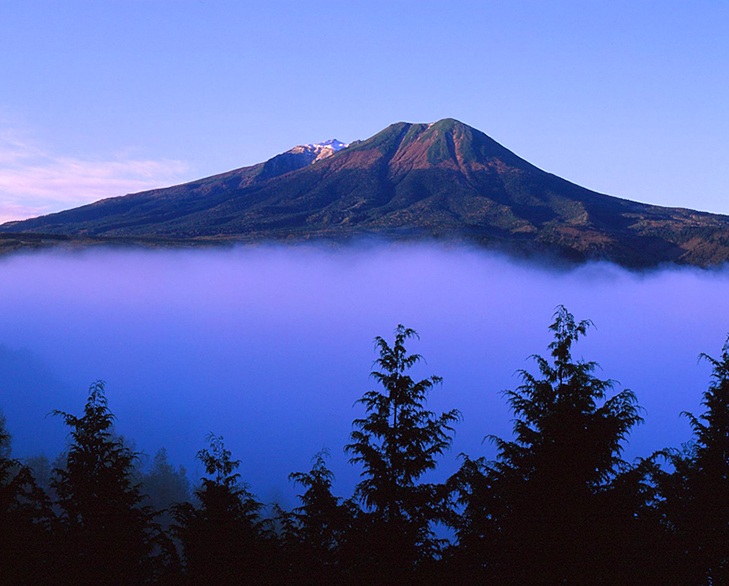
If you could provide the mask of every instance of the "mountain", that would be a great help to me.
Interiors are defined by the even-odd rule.
[[[689,210],[648,205],[592,192],[531,165],[480,131],[450,118],[431,124],[395,123],[367,140],[345,145],[337,141],[299,146],[259,164],[181,185],[107,199],[71,210],[0,226],[0,235],[8,241],[66,239],[72,242],[131,242],[154,244],[184,244],[272,240],[330,239],[339,240],[370,236],[392,239],[431,239],[464,241],[521,254],[546,254],[573,260],[606,259],[632,268],[669,263],[709,266],[729,261],[729,217]]]

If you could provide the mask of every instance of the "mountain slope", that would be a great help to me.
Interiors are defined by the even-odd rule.
[[[665,262],[706,266],[729,260],[729,217],[673,208],[646,205],[593,192],[538,169],[481,132],[455,120],[445,119],[433,124],[395,123],[369,139],[347,146],[334,142],[298,147],[262,163],[187,184],[110,199],[63,212],[1,226],[0,232],[193,242],[201,240],[246,241],[269,239],[342,238],[371,235],[389,238],[442,238],[463,240],[522,253],[542,252],[576,259],[608,259],[631,267],[649,266]]]

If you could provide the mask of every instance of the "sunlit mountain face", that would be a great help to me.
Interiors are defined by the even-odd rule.
[[[109,199],[59,213],[0,226],[0,249],[62,245],[121,243],[151,246],[168,246],[244,242],[322,240],[339,242],[374,237],[390,240],[465,242],[522,256],[551,257],[573,262],[607,260],[635,269],[668,263],[701,266],[719,265],[729,259],[729,217],[688,210],[647,205],[593,192],[535,167],[478,130],[451,118],[430,124],[395,123],[369,139],[346,145],[336,140],[298,146],[263,163],[181,185]]]

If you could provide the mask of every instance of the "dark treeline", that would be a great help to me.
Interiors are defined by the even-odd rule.
[[[521,371],[521,385],[504,393],[513,413],[513,437],[487,437],[497,449],[495,459],[463,455],[460,469],[443,483],[429,483],[423,478],[437,467],[439,458],[450,446],[460,411],[437,414],[426,409],[427,396],[442,381],[435,376],[416,381],[408,373],[422,358],[405,350],[416,332],[398,325],[392,345],[380,337],[375,340],[379,356],[372,377],[378,386],[360,399],[363,416],[355,420],[346,452],[362,472],[354,494],[346,499],[332,494],[333,475],[325,451],[314,456],[309,472],[293,472],[289,479],[300,488],[299,506],[289,511],[259,502],[239,473],[240,463],[213,433],[197,455],[206,473],[192,489],[183,469],[171,466],[163,449],[145,466],[129,441],[116,434],[103,383],[93,383],[81,414],[54,412],[69,429],[69,446],[52,464],[42,457],[14,460],[4,419],[0,418],[0,584],[138,585],[356,584],[632,585],[651,584],[697,586],[729,584],[729,342],[718,359],[702,355],[713,367],[712,380],[703,397],[703,414],[687,414],[694,433],[680,449],[669,448],[629,463],[622,458],[622,449],[633,428],[643,420],[635,394],[596,376],[597,363],[573,359],[573,346],[591,327],[560,306],[555,314],[548,357],[534,356],[537,372]]]

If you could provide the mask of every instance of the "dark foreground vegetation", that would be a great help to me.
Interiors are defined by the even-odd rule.
[[[536,373],[521,371],[521,386],[504,394],[514,415],[514,435],[507,439],[488,436],[498,450],[494,460],[463,455],[461,469],[441,485],[422,481],[426,472],[436,469],[439,456],[449,447],[460,413],[456,410],[436,415],[425,408],[428,393],[441,382],[437,376],[415,381],[408,372],[421,358],[404,347],[417,333],[398,325],[393,345],[377,337],[379,356],[373,376],[379,388],[362,396],[363,417],[355,420],[346,452],[363,473],[354,495],[345,500],[332,494],[333,475],[326,465],[326,452],[315,455],[310,471],[292,473],[289,479],[300,487],[300,506],[290,511],[266,506],[250,493],[221,437],[210,435],[198,455],[207,473],[191,493],[184,470],[171,467],[163,449],[145,469],[127,440],[115,434],[103,383],[94,383],[81,415],[57,412],[70,430],[68,449],[52,464],[43,458],[12,459],[4,420],[0,419],[0,584],[140,585],[349,584],[648,585],[729,585],[729,342],[718,359],[704,356],[713,366],[712,381],[704,395],[702,415],[687,414],[695,433],[681,449],[669,448],[629,464],[621,458],[622,448],[634,426],[642,421],[636,398],[630,390],[615,391],[613,382],[595,377],[596,363],[572,359],[572,347],[591,325],[559,307],[551,328],[554,335],[547,357],[535,356]],[[450,528],[453,537],[445,541],[443,527]]]

